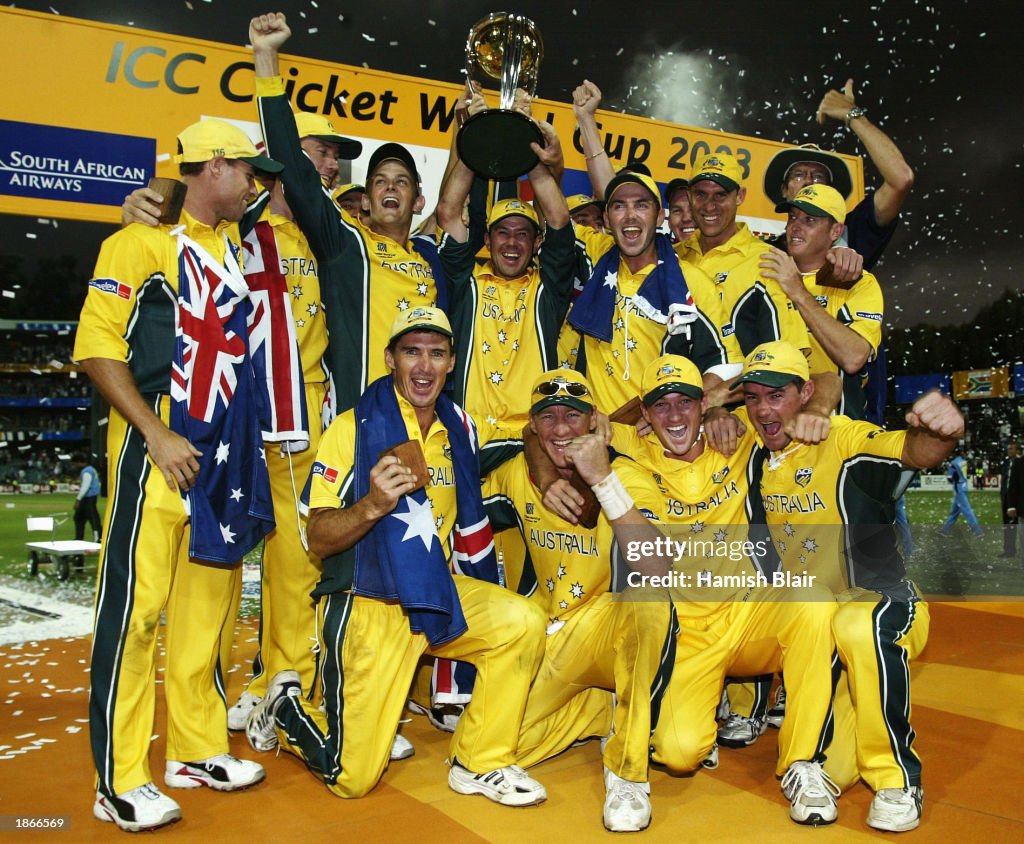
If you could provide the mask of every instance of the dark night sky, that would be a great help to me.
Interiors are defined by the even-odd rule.
[[[1024,141],[1024,99],[1011,81],[1019,77],[1018,5],[1007,2],[883,0],[851,4],[781,0],[725,0],[706,6],[675,2],[611,3],[606,0],[520,1],[505,8],[533,17],[546,40],[538,96],[567,103],[582,78],[592,78],[605,91],[605,107],[676,122],[859,153],[853,136],[835,126],[817,127],[812,115],[824,91],[854,77],[859,103],[896,142],[916,172],[916,184],[905,208],[902,226],[877,273],[887,294],[887,322],[901,328],[921,321],[942,324],[965,322],[1006,289],[1018,289],[1018,272],[1024,269],[1022,145]],[[16,3],[18,7],[240,45],[246,43],[248,18],[263,11],[285,11],[294,32],[287,53],[447,81],[458,81],[468,26],[500,6],[475,0],[339,4],[323,0],[279,3],[271,9],[220,0],[179,0],[149,4],[67,0]],[[0,217],[3,250],[49,253],[66,251],[90,257],[107,229],[99,226],[42,225],[33,218]],[[868,185],[878,179],[871,167],[866,167]]]

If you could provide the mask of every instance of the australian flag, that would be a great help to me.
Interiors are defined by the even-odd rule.
[[[205,249],[182,233],[178,235],[179,285],[175,353],[172,370],[170,427],[202,452],[197,483],[183,496],[191,519],[190,557],[212,562],[232,564],[251,551],[274,526],[272,503],[258,412],[257,385],[250,356],[247,323],[251,308],[248,290],[237,261],[236,248],[228,240],[224,263],[215,260]]]

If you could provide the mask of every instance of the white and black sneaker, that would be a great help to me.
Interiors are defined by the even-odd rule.
[[[784,685],[780,684],[777,688],[774,697],[773,703],[766,714],[765,720],[767,725],[776,729],[780,729],[785,716],[786,704],[786,691]]]
[[[252,761],[238,759],[230,754],[221,754],[207,759],[193,762],[182,762],[167,760],[165,768],[165,785],[174,788],[196,788],[204,786],[220,791],[231,791],[243,789],[262,781],[265,777],[265,771],[262,765]]]
[[[93,810],[94,816],[102,821],[115,823],[120,829],[132,832],[154,829],[181,820],[182,814],[179,805],[172,799],[164,794],[150,782],[110,798],[98,792]]]
[[[412,743],[399,733],[396,733],[390,752],[390,761],[400,761],[415,755],[415,749]]]
[[[243,692],[233,706],[228,709],[227,718],[228,729],[232,731],[241,731],[245,729],[248,717],[253,708],[263,699],[248,692]]]
[[[407,705],[413,713],[425,715],[433,726],[444,732],[453,733],[466,706],[459,704],[443,704],[435,705],[429,708],[423,706],[410,698]]]
[[[603,810],[603,822],[606,829],[613,832],[631,832],[644,830],[650,824],[652,813],[649,782],[636,782],[623,779],[605,767],[604,774],[606,793]]]
[[[701,765],[704,768],[710,770],[714,770],[718,768],[720,763],[719,756],[719,748],[716,742],[707,756],[702,760]]]
[[[824,771],[819,763],[807,761],[799,761],[793,763],[782,777],[781,785],[783,792],[791,802],[790,818],[798,824],[815,826],[831,824],[836,821],[838,814],[836,800],[842,792]]]
[[[547,799],[546,790],[541,784],[532,778],[521,768],[515,765],[503,767],[486,773],[475,774],[454,760],[449,771],[448,783],[450,788],[458,793],[467,795],[480,794],[495,802],[509,806],[529,806],[538,804]]]
[[[265,697],[250,711],[246,725],[246,736],[251,747],[258,752],[270,751],[278,745],[275,717],[277,710],[286,697],[296,697],[301,695],[301,678],[296,670],[284,670],[276,674],[269,683]]]
[[[881,789],[876,793],[871,805],[867,819],[867,824],[876,829],[892,832],[902,832],[912,830],[919,826],[922,812],[923,789],[920,785],[915,787],[898,789]]]
[[[718,744],[732,748],[740,748],[749,746],[755,743],[759,737],[767,731],[767,724],[763,719],[754,717],[746,717],[732,713],[725,722],[718,729],[717,738]]]

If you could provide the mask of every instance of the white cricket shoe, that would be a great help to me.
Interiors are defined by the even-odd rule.
[[[299,673],[293,670],[284,670],[276,674],[269,683],[266,694],[262,701],[250,711],[246,725],[246,736],[251,747],[259,753],[271,750],[278,745],[275,716],[281,702],[287,697],[296,697],[301,695],[301,681]]]
[[[872,802],[867,819],[867,824],[876,829],[892,832],[902,832],[914,829],[919,825],[922,811],[923,790],[921,786],[900,789],[879,789]]]
[[[790,818],[798,824],[815,826],[830,824],[836,821],[838,814],[836,800],[842,792],[824,771],[819,763],[807,761],[799,761],[792,764],[782,778],[781,784],[783,792],[791,802]]]
[[[732,748],[740,748],[749,746],[755,743],[759,737],[765,733],[768,725],[765,720],[755,717],[746,717],[732,713],[725,722],[719,728],[717,734],[718,744]]]
[[[780,684],[776,690],[771,708],[767,711],[765,719],[768,725],[776,729],[780,729],[785,716],[786,704],[786,691],[784,685]]]
[[[115,823],[120,829],[132,832],[154,829],[181,820],[182,814],[179,805],[172,799],[164,794],[150,782],[113,797],[108,797],[98,792],[93,809],[94,816],[102,821]]]
[[[390,761],[399,761],[410,757],[414,755],[415,749],[411,742],[399,733],[396,733],[390,752]]]
[[[228,709],[227,718],[228,729],[232,731],[241,731],[245,729],[249,713],[263,699],[248,692],[243,692],[233,706]]]
[[[623,779],[605,767],[604,774],[606,793],[603,811],[603,820],[605,828],[613,832],[625,832],[640,831],[648,827],[651,821],[652,813],[649,782],[636,782]]]
[[[219,791],[231,791],[243,789],[262,781],[265,777],[265,771],[262,765],[252,761],[238,759],[230,754],[221,754],[207,759],[193,762],[182,762],[167,760],[165,768],[165,785],[174,788],[195,788],[206,786]]]
[[[527,806],[539,804],[547,798],[546,790],[541,784],[532,778],[521,768],[515,765],[503,767],[486,773],[476,774],[468,770],[456,761],[452,761],[448,779],[449,787],[458,793],[467,795],[480,794],[495,802],[509,806]]]

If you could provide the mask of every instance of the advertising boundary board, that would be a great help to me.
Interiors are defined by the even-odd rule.
[[[6,8],[0,10],[5,38],[4,71],[16,83],[7,86],[0,118],[0,213],[111,222],[119,221],[119,199],[153,175],[176,176],[170,157],[178,130],[205,115],[229,119],[255,133],[254,78],[250,50],[241,47],[73,18]],[[351,179],[362,180],[369,155],[381,142],[398,141],[409,145],[420,163],[429,207],[436,198],[450,140],[449,133],[462,86],[317,60],[282,55],[282,71],[294,108],[326,113],[341,133],[364,141],[363,156],[352,165]],[[620,165],[630,158],[643,160],[660,183],[689,175],[695,162],[711,151],[735,153],[747,173],[748,196],[741,210],[755,230],[780,229],[782,221],[762,192],[764,169],[771,156],[786,145],[762,139],[678,125],[600,110],[597,117],[612,164]],[[590,192],[571,105],[536,99],[533,112],[552,123],[561,138],[566,157],[565,193]],[[863,196],[863,166],[860,157],[844,155],[856,183],[850,207]],[[453,75],[457,74],[461,56],[452,56]]]

